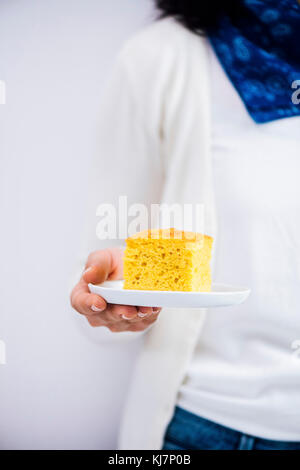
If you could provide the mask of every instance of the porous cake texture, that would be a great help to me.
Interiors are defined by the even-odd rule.
[[[172,291],[185,291],[206,292],[211,290],[211,272],[210,265],[213,237],[197,233],[180,231],[173,229],[158,229],[142,231],[127,239],[124,260],[124,289]]]

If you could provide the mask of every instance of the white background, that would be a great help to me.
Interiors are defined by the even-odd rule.
[[[83,242],[85,213],[91,163],[96,152],[97,128],[102,90],[115,56],[125,39],[153,18],[150,0],[0,0],[0,79],[6,81],[7,103],[0,106],[0,206],[1,224],[0,263],[0,340],[5,340],[7,351],[7,365],[0,365],[0,449],[102,449],[115,447],[119,418],[137,346],[134,341],[119,345],[111,341],[111,334],[85,328],[85,320],[71,310],[68,297],[71,276]]]

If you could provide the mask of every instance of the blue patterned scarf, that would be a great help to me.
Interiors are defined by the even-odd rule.
[[[300,7],[296,0],[241,0],[245,10],[245,16],[234,24],[227,17],[223,18],[217,31],[210,35],[210,40],[221,63],[244,103],[251,117],[258,123],[263,123],[282,118],[296,116],[300,116],[300,106],[294,98],[295,94],[295,88],[300,87]]]

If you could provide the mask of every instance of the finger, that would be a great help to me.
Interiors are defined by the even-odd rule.
[[[90,292],[86,292],[84,288],[77,290],[72,296],[71,301],[73,308],[80,313],[85,315],[89,315],[98,314],[106,309],[107,305],[105,300],[101,297],[95,294],[91,294]]]
[[[119,248],[111,248],[113,249],[100,250],[93,253],[89,256],[86,266],[86,270],[83,274],[83,280],[87,283],[99,284],[109,278],[112,279],[122,279],[123,267],[122,257],[123,251]]]
[[[156,313],[149,317],[145,319],[144,320],[144,324],[145,322],[148,326],[157,321],[159,314],[159,312]]]
[[[86,283],[90,283],[97,284],[105,281],[108,277],[111,271],[112,267],[111,255],[108,250],[104,250],[99,252],[97,258],[94,258],[93,265],[89,265],[83,274],[82,278]]]
[[[147,307],[138,307],[138,314],[139,318],[146,318],[150,316],[154,313],[159,311],[159,308],[153,307],[155,308]]]
[[[138,313],[137,308],[133,306],[119,305],[111,305],[110,308],[111,308],[111,312],[114,316],[115,317],[121,318],[124,320],[131,320],[131,321],[137,318]]]
[[[154,314],[145,319],[140,319],[139,321],[133,322],[129,322],[129,326],[128,331],[136,332],[141,331],[143,331],[150,327],[153,323],[157,321],[158,315],[159,314]]]
[[[87,321],[89,322],[90,326],[95,327],[107,326],[109,324],[101,318],[100,315],[94,315],[92,316],[86,316]]]
[[[151,315],[146,317],[147,318],[142,319],[142,321],[145,326],[149,326],[157,320],[161,310],[160,308],[159,311],[155,312]]]
[[[129,323],[127,321],[113,322],[107,322],[103,320],[104,319],[99,317],[101,316],[93,316],[91,317],[86,317],[89,323],[92,327],[101,327],[105,326],[106,327],[112,332],[121,332],[128,331],[129,327]]]
[[[109,330],[114,333],[120,332],[124,332],[129,330],[129,323],[126,321],[121,321],[123,322],[109,324],[108,327]]]
[[[157,314],[161,312],[162,308],[160,307],[153,307],[153,309],[152,309],[154,314]]]
[[[155,322],[161,310],[161,308],[155,308],[151,309],[156,311],[150,314],[148,313],[142,315],[141,317],[139,314],[140,312],[138,311],[137,317],[133,319],[128,320],[130,325],[136,324],[140,325],[141,328],[139,328],[135,331],[141,331],[154,322]],[[134,331],[136,330],[131,330]]]

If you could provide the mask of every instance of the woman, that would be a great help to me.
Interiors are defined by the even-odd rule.
[[[121,249],[115,248],[93,252],[88,259],[85,272],[72,293],[72,306],[86,316],[91,326],[106,326],[112,331],[145,331],[143,349],[138,360],[121,430],[120,447],[124,449],[270,449],[300,449],[300,364],[291,348],[300,335],[300,303],[298,293],[300,282],[300,246],[299,235],[300,190],[298,182],[300,167],[300,107],[292,99],[294,82],[300,78],[300,53],[296,46],[299,42],[300,8],[295,0],[249,0],[211,3],[211,7],[201,5],[208,2],[195,2],[156,0],[163,17],[128,42],[120,55],[108,93],[105,116],[101,128],[102,154],[109,157],[107,167],[101,166],[102,193],[111,195],[126,194],[131,202],[203,203],[205,208],[205,229],[215,237],[214,281],[248,285],[252,290],[251,298],[243,306],[209,311],[162,310],[106,305],[104,299],[89,293],[87,283],[122,277]]]

